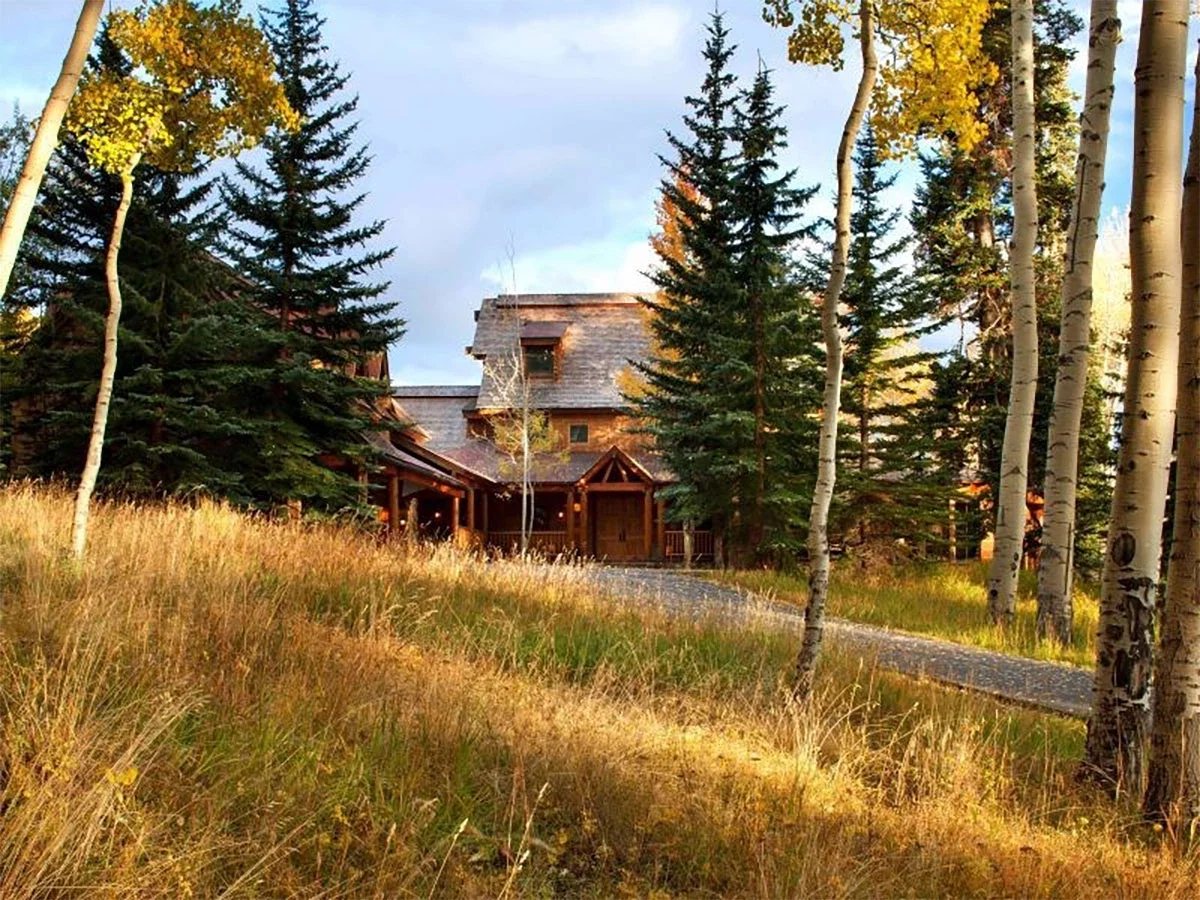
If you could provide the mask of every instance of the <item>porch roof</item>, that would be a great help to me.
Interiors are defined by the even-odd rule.
[[[397,447],[385,436],[376,432],[368,432],[363,435],[367,443],[376,450],[382,460],[395,466],[445,485],[461,489],[466,487],[465,482]]]
[[[602,451],[575,451],[564,454],[542,454],[537,458],[534,468],[534,483],[539,484],[574,484],[590,472],[601,461],[615,451],[625,455],[656,484],[674,482],[675,478],[658,456],[647,451],[625,451],[614,448]],[[512,482],[518,476],[512,470],[512,462],[489,441],[475,439],[455,448],[437,450],[439,454],[465,468],[498,483]]]

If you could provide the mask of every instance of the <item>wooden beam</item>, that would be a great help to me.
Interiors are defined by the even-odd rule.
[[[656,529],[655,548],[654,552],[659,559],[665,558],[665,501],[662,499],[657,499],[656,504],[656,510],[657,520]]]
[[[592,553],[589,524],[588,518],[589,514],[589,506],[588,491],[585,487],[581,493],[580,533],[580,537],[579,541],[581,553],[586,556],[590,556]]]
[[[587,484],[587,489],[592,492],[630,492],[643,493],[649,490],[650,486],[644,483],[632,482],[600,482]]]
[[[644,490],[643,513],[643,542],[644,558],[648,560],[651,556],[652,550],[652,542],[654,536],[652,530],[652,496],[650,486],[646,485]]]
[[[399,535],[400,507],[400,477],[394,470],[388,473],[387,487],[388,495],[388,533],[390,538],[395,538]]]

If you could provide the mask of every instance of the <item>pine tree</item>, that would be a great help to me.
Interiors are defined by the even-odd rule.
[[[945,491],[931,490],[929,484],[912,479],[913,451],[908,445],[917,435],[905,425],[919,399],[924,374],[937,355],[920,351],[917,342],[932,326],[928,299],[901,261],[912,245],[912,236],[895,234],[903,212],[887,208],[885,195],[898,176],[886,174],[873,130],[867,125],[856,142],[854,201],[846,280],[842,294],[841,325],[846,341],[843,375],[842,411],[851,424],[839,438],[840,471],[833,530],[847,539],[862,542],[872,535],[925,539],[932,535],[932,523],[945,521]],[[818,291],[828,278],[828,251],[810,254],[812,288]]]
[[[313,10],[311,0],[289,0],[282,8],[265,13],[262,26],[275,54],[288,101],[305,121],[297,132],[276,134],[264,142],[268,161],[263,170],[238,162],[236,178],[225,181],[223,193],[233,219],[231,253],[240,271],[254,286],[255,300],[271,316],[270,364],[262,368],[252,399],[269,413],[260,431],[245,444],[241,462],[256,495],[273,502],[296,499],[332,510],[354,502],[358,486],[348,475],[325,466],[319,457],[366,462],[362,438],[372,404],[390,389],[381,381],[355,377],[356,366],[382,352],[402,334],[402,321],[394,316],[394,304],[380,299],[390,285],[370,279],[394,249],[372,249],[384,232],[384,222],[356,223],[364,195],[352,193],[371,162],[365,147],[355,146],[357,98],[343,96],[348,79],[328,57],[321,36],[323,21]]]
[[[697,521],[712,520],[714,531],[723,536],[730,523],[740,470],[728,464],[731,448],[745,444],[745,422],[723,412],[726,384],[738,375],[737,290],[734,247],[736,222],[732,196],[735,161],[734,119],[735,78],[727,69],[733,52],[721,14],[711,16],[704,56],[708,67],[699,95],[685,98],[690,112],[683,118],[689,139],[667,135],[676,159],[661,158],[667,172],[661,187],[664,200],[678,212],[682,252],[659,253],[659,267],[652,275],[659,296],[646,302],[655,350],[651,360],[636,367],[646,385],[628,398],[678,480],[666,493],[677,516]]]
[[[125,309],[120,328],[121,348],[104,450],[109,464],[101,472],[101,485],[133,494],[175,493],[199,489],[241,501],[251,499],[231,453],[254,427],[240,411],[247,378],[248,350],[261,342],[260,314],[240,299],[231,271],[210,254],[223,223],[211,207],[214,187],[201,170],[184,175],[160,172],[144,165],[136,182],[122,250],[120,276]],[[78,141],[68,137],[52,161],[19,263],[25,288],[7,299],[29,312],[40,313],[12,373],[5,408],[15,412],[18,449],[15,467],[20,474],[77,476],[86,449],[100,364],[104,312],[107,306],[103,257],[120,191],[119,179],[94,169]],[[90,67],[121,69],[129,64],[104,35]]]
[[[777,154],[786,147],[786,129],[780,122],[784,109],[774,104],[769,72],[761,66],[750,89],[744,92],[736,117],[736,133],[742,149],[732,182],[737,229],[735,233],[736,272],[742,320],[737,354],[742,362],[741,378],[725,384],[726,402],[740,408],[753,432],[739,450],[740,541],[748,562],[793,557],[799,548],[799,534],[810,499],[816,429],[809,413],[819,405],[822,371],[815,343],[820,330],[813,305],[803,300],[790,255],[797,241],[812,231],[799,223],[802,209],[816,191],[794,188],[794,171],[779,172]]]

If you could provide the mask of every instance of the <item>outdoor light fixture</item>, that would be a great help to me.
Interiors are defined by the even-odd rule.
[[[558,518],[564,518],[565,514],[565,512],[563,511],[559,511],[558,514]]]
[[[581,510],[581,505],[578,501],[573,504],[573,511],[576,512],[580,512]]]

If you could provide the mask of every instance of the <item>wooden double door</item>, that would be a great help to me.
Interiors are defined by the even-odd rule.
[[[640,560],[645,558],[644,505],[646,501],[644,494],[639,492],[610,492],[591,494],[592,507],[591,511],[594,531],[594,551],[597,558],[612,561]]]

